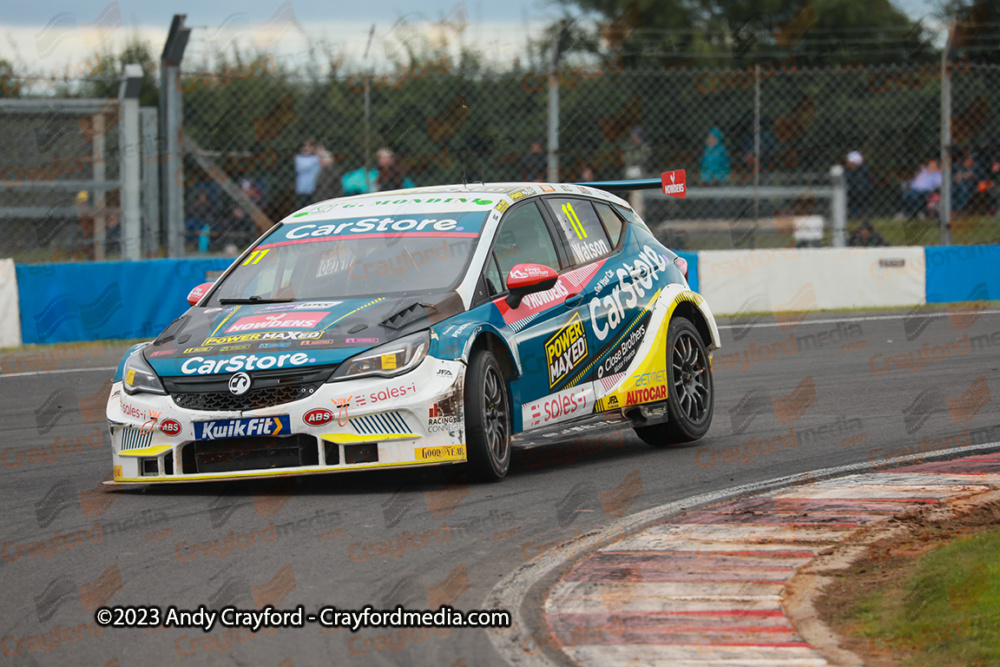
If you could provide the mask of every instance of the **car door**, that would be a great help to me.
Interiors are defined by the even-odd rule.
[[[630,252],[626,245],[624,222],[610,206],[601,202],[567,197],[552,197],[546,203],[558,221],[559,228],[575,264],[593,271],[586,284],[580,309],[589,336],[588,343],[590,349],[586,379],[594,383],[595,396],[600,400],[626,379],[626,373],[648,331],[654,286],[649,271],[642,270],[649,263]],[[597,404],[597,411],[622,407],[615,398]]]
[[[579,305],[578,290],[571,295],[566,274],[568,263],[554,230],[535,201],[531,200],[511,207],[500,222],[493,248],[484,273],[488,289],[498,291],[493,301],[510,332],[509,338],[516,347],[522,370],[521,376],[510,383],[514,406],[532,406],[552,392],[545,345],[554,332],[565,324],[567,311]],[[553,289],[526,295],[516,309],[507,304],[506,278],[513,266],[527,263],[545,265],[561,274]],[[523,413],[525,429],[541,425],[555,419],[551,414],[547,420],[540,406]],[[569,307],[565,303],[577,296]]]

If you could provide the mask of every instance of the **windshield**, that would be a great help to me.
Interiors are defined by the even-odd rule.
[[[304,223],[286,223],[279,226],[260,243],[224,281],[213,294],[209,306],[227,299],[278,300],[308,300],[332,298],[361,298],[453,289],[460,281],[471,257],[488,212],[452,212],[448,213],[356,218]]]

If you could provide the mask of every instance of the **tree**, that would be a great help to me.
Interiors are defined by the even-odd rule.
[[[667,65],[688,61],[695,66],[722,66],[745,67],[753,64],[793,58],[798,67],[865,62],[875,64],[933,59],[935,55],[927,29],[920,21],[913,21],[888,0],[868,0],[862,3],[855,0],[632,0],[560,0],[567,8],[598,17],[604,35],[616,35],[627,67]]]

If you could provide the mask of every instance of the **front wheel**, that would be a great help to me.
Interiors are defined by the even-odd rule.
[[[675,317],[669,324],[667,335],[666,365],[668,390],[668,422],[634,429],[642,440],[654,446],[683,443],[699,439],[707,432],[711,424],[714,408],[714,389],[711,369],[706,348],[695,326],[687,318]]]
[[[485,481],[498,480],[505,476],[509,468],[511,454],[510,445],[511,422],[506,383],[499,365],[492,353],[486,350],[475,350],[471,356],[466,376],[465,397],[464,401],[466,420],[468,467],[473,478]]]

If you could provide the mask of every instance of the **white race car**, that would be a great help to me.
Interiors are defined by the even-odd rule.
[[[214,283],[197,286],[188,300],[193,306],[151,342],[130,348],[117,369],[106,411],[113,442],[113,484],[181,482],[321,473],[374,468],[467,463],[475,478],[497,479],[508,473],[511,446],[542,436],[546,442],[611,422],[632,426],[643,440],[657,445],[700,438],[710,427],[715,402],[709,353],[720,346],[717,325],[703,298],[688,288],[686,261],[660,244],[623,199],[591,187],[561,184],[489,184],[433,187],[329,200],[294,213],[259,239]]]

